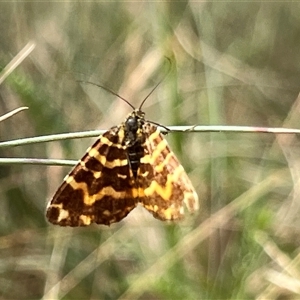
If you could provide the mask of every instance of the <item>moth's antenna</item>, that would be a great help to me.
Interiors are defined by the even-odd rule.
[[[169,73],[171,69],[172,63],[171,59],[167,57],[164,57],[168,60],[169,66],[169,67],[166,73],[160,81],[155,86],[145,98],[144,98],[139,107],[139,111],[141,111],[141,109],[145,102],[148,98],[161,83],[162,83]]]
[[[99,84],[94,83],[89,81],[84,81],[78,80],[78,82],[90,84],[97,86],[107,91],[116,96],[125,102],[134,110],[135,110],[135,107],[127,100],[116,93],[110,89],[106,87]]]
[[[136,109],[130,102],[112,90],[102,85],[94,83],[94,82],[78,80],[76,81],[79,82],[87,84],[91,84],[99,87],[107,91],[116,96],[125,102],[134,110]],[[162,83],[169,73],[172,65],[171,59],[167,57],[164,57],[168,60],[169,64],[169,68],[168,70],[162,79],[155,86],[150,92],[143,100],[138,110],[141,111],[141,109],[143,105],[148,98],[158,86]]]

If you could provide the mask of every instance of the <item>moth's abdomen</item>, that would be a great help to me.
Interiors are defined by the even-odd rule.
[[[141,159],[144,155],[144,149],[140,143],[138,141],[135,145],[128,147],[128,156],[129,164],[133,173],[135,180],[137,177],[137,171],[140,165],[140,161]]]

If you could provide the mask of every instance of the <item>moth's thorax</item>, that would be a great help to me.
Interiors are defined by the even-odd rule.
[[[136,144],[142,144],[144,141],[143,126],[145,123],[144,114],[145,113],[137,109],[132,112],[126,119],[124,123],[124,144],[128,146],[129,147],[133,146]]]

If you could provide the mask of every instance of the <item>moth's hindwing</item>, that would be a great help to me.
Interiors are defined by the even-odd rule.
[[[51,223],[63,226],[83,226],[95,223],[109,225],[122,219],[139,203],[140,203],[157,218],[161,220],[174,220],[182,218],[184,214],[184,205],[191,213],[198,209],[198,197],[186,173],[157,127],[144,120],[144,114],[138,110],[134,110],[120,126],[114,127],[102,135],[87,151],[85,155],[66,178],[48,205],[46,216]]]

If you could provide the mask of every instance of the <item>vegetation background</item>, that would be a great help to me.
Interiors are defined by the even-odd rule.
[[[144,107],[148,119],[166,125],[237,125],[299,128],[300,100],[298,96],[300,88],[300,4],[288,2],[203,1],[149,2],[24,2],[0,2],[0,64],[3,69],[30,40],[36,42],[36,48],[0,86],[0,115],[24,105],[30,108],[0,124],[1,141],[60,133],[109,128],[122,122],[131,109],[127,104],[96,86],[82,84],[77,80],[89,80],[109,87],[137,106],[163,75],[166,69],[165,55],[173,60],[171,73],[147,101]],[[109,227],[95,225],[85,228],[63,228],[47,224],[44,214],[47,203],[70,168],[57,166],[10,164],[0,166],[0,299],[300,299],[299,247],[300,243],[299,193],[300,161],[299,138],[294,135],[206,133],[172,133],[166,137],[194,183],[201,201],[200,212],[175,225],[157,221],[143,209],[136,209],[121,222]],[[95,138],[46,143],[0,149],[0,157],[79,159]]]

